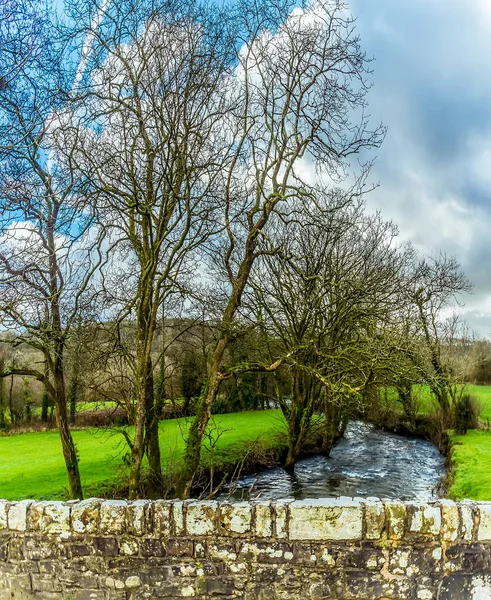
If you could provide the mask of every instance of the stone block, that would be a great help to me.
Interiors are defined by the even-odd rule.
[[[422,503],[422,504],[412,506],[412,513],[409,519],[409,531],[413,533],[419,533],[425,535],[431,535],[436,536],[440,534],[441,524],[441,511],[440,506],[436,505]]]
[[[473,503],[461,503],[459,507],[461,516],[461,534],[462,538],[466,541],[472,541],[473,537],[474,523],[474,507]]]
[[[172,503],[162,500],[158,500],[153,503],[153,534],[158,537],[169,537],[171,530],[171,513]]]
[[[133,590],[138,588],[142,586],[142,583],[140,577],[134,575],[126,578],[125,583],[125,588],[129,590]]]
[[[274,505],[274,510],[275,532],[277,538],[283,539],[287,538],[288,534],[288,525],[287,512],[289,503],[284,501],[277,501]]]
[[[104,534],[121,534],[125,532],[126,526],[126,518],[127,502],[122,500],[108,500],[101,503],[100,510],[100,532]]]
[[[191,502],[187,505],[186,516],[186,530],[188,535],[195,536],[201,536],[213,534],[217,532],[218,512],[218,503],[214,501],[206,501],[198,502]]]
[[[361,504],[343,499],[310,499],[302,501],[293,502],[289,507],[289,539],[294,540],[359,540],[362,536],[362,521],[363,517]]]
[[[192,540],[183,538],[178,539],[170,539],[167,543],[166,550],[168,555],[175,557],[189,556],[189,557],[193,556],[194,550],[194,545]]]
[[[264,538],[272,537],[273,533],[272,507],[270,502],[259,502],[255,504],[255,521],[254,532],[257,537]]]
[[[477,536],[478,541],[491,541],[491,503],[481,503],[476,506],[479,512],[479,525],[478,529]]]
[[[458,507],[452,500],[440,500],[439,503],[441,507],[442,517],[442,539],[446,541],[454,541],[458,539],[460,524],[460,517]]]
[[[364,503],[365,534],[366,539],[371,540],[380,539],[385,526],[385,509],[382,502],[378,500],[367,499]]]
[[[233,534],[243,534],[249,532],[251,529],[252,513],[252,505],[248,502],[238,502],[236,503],[224,503],[220,504],[220,522],[222,530],[226,533]]]
[[[184,534],[184,502],[174,502],[172,506],[173,522],[174,527],[173,528],[173,534],[176,536],[180,536]]]
[[[70,532],[70,506],[62,502],[33,502],[30,507],[28,517],[28,529],[35,531],[48,534],[60,534]]]
[[[148,532],[147,531],[151,530],[151,513],[152,503],[147,500],[135,500],[137,501],[130,502],[127,507],[126,512],[127,524],[126,522],[127,532],[132,535],[141,536]]]
[[[95,498],[91,498],[76,503],[71,506],[71,520],[72,532],[78,534],[91,534],[99,532],[100,509],[101,501]]]
[[[404,503],[395,501],[384,501],[387,521],[389,538],[394,539],[400,539],[404,536],[405,530],[406,506]]]
[[[8,529],[15,531],[26,531],[27,527],[27,515],[29,507],[33,501],[26,500],[21,501],[10,504],[8,512]]]
[[[0,530],[7,529],[8,525],[8,513],[9,503],[6,501],[0,500]]]

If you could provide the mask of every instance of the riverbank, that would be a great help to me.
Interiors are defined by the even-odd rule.
[[[466,435],[457,436],[451,435],[452,448],[449,459],[451,485],[447,495],[451,498],[457,500],[468,499],[486,501],[491,500],[491,431],[470,430]]]
[[[482,429],[468,431],[466,435],[455,435],[453,431],[439,432],[437,425],[431,423],[431,414],[438,410],[428,386],[414,386],[417,409],[416,424],[411,424],[405,420],[399,405],[399,417],[389,410],[386,415],[382,414],[378,418],[378,425],[389,431],[397,431],[402,434],[419,435],[436,443],[446,458],[447,474],[442,482],[441,494],[456,500],[465,499],[487,501],[491,501],[491,385],[473,385],[469,384],[465,386],[465,391],[475,397],[479,404]],[[398,403],[388,394],[389,406],[393,409]]]
[[[62,500],[66,497],[66,473],[58,434],[55,430],[0,437],[0,498],[15,500],[26,498]],[[214,464],[216,474],[227,464],[232,471],[243,459],[246,453],[252,461],[251,450],[255,447],[258,452],[267,449],[273,454],[280,451],[281,436],[285,423],[281,410],[272,410],[215,415],[210,423],[203,453],[203,472],[209,469],[210,464]],[[124,458],[129,449],[121,433],[114,429],[87,429],[74,431],[73,435],[79,456],[82,482],[86,496],[107,496],[120,487],[125,478]],[[179,466],[184,450],[184,442],[190,418],[161,421],[160,449],[166,476],[171,477]],[[263,455],[266,467],[269,463],[267,455]]]
[[[278,466],[284,457],[285,445],[285,423],[281,410],[270,410],[217,415],[213,419],[206,439],[198,493],[206,490],[210,479],[215,487],[222,479],[225,473],[246,474]],[[387,431],[428,439],[437,444],[444,455],[448,456],[448,474],[443,480],[442,493],[454,499],[491,500],[491,431],[469,431],[467,436],[441,435],[424,410],[420,410],[415,423],[408,423],[400,413],[390,419],[369,419]],[[56,430],[0,437],[0,498],[15,500],[29,497],[39,499],[64,499],[66,495],[66,477],[59,439]],[[124,461],[128,448],[121,434],[115,429],[84,429],[73,432],[81,461],[80,466],[85,496],[124,497],[125,490],[120,486],[127,476]],[[161,444],[162,462],[169,485],[180,467],[189,418],[161,421]],[[491,413],[491,386],[468,386],[466,389],[477,396],[483,409],[481,414],[484,424]],[[420,389],[420,394],[426,405],[429,401],[428,390]],[[306,455],[316,453],[313,447]]]

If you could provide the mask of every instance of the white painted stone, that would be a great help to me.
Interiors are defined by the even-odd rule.
[[[210,544],[208,550],[210,558],[232,563],[237,560],[237,553],[221,547],[217,544]]]
[[[205,502],[191,502],[187,505],[186,518],[186,529],[188,535],[199,536],[211,534],[216,532],[218,505],[216,501],[207,501]]]
[[[457,505],[452,500],[440,500],[439,503],[441,507],[442,515],[442,538],[446,541],[454,541],[458,538],[460,523],[459,511]]]
[[[365,508],[365,538],[371,540],[380,538],[385,525],[385,510],[381,500],[369,498],[363,501]]]
[[[486,576],[480,577],[476,576],[472,582],[472,595],[470,600],[489,600],[491,597],[491,578]]]
[[[266,538],[272,537],[273,531],[273,527],[272,516],[271,509],[272,511],[271,503],[267,502],[259,503],[259,502],[255,504],[255,524],[254,531],[255,535],[259,537]]]
[[[409,531],[424,534],[438,535],[440,533],[441,525],[441,511],[439,506],[424,504],[415,505],[415,509],[411,517],[409,525]]]
[[[186,564],[179,567],[179,575],[185,577],[195,577],[197,574],[197,566],[194,564]]]
[[[478,527],[477,537],[478,541],[491,541],[491,505],[482,503],[480,503],[476,506],[478,506],[480,516],[479,529]]]
[[[435,548],[432,553],[432,558],[435,560],[440,561],[442,558],[443,553],[442,552],[442,548],[438,547],[439,548]]]
[[[71,507],[71,520],[72,532],[80,534],[89,534],[94,533],[98,530],[99,520],[99,513],[101,501],[99,499],[92,498],[74,503]]]
[[[327,548],[324,548],[321,555],[321,561],[325,564],[330,567],[334,567],[335,565],[335,560],[333,556],[329,552]]]
[[[334,499],[312,499],[293,502],[289,507],[289,537],[293,540],[349,540],[362,539],[362,508],[360,504],[346,499],[336,498]]]
[[[129,503],[126,510],[127,522],[127,532],[133,535],[140,536],[146,534],[146,515],[151,502],[147,500],[136,500]]]
[[[242,534],[251,531],[252,507],[248,501],[228,504],[224,503],[220,505],[221,524],[223,529],[229,532]]]
[[[245,563],[233,563],[229,565],[229,566],[231,573],[246,573],[248,569],[248,565]]]
[[[7,529],[8,525],[8,511],[9,503],[6,501],[1,500],[0,503],[0,530],[5,529]]]
[[[461,522],[461,526],[462,538],[467,541],[471,541],[473,537],[474,520],[473,517],[473,505],[468,503],[461,503],[460,506]]]
[[[171,505],[168,501],[158,500],[153,502],[154,524],[154,534],[158,537],[164,537],[166,538],[170,536],[171,514]]]
[[[190,586],[186,586],[181,589],[181,596],[184,597],[194,597],[197,595],[193,586],[189,585]]]
[[[111,577],[107,577],[105,581],[105,586],[110,589],[115,590],[121,590],[125,588],[125,585],[123,581]]]
[[[172,507],[174,526],[174,535],[179,536],[184,534],[184,502],[174,502]]]
[[[433,596],[433,594],[430,590],[424,589],[417,591],[417,596],[418,600],[432,600]]]
[[[10,504],[8,512],[8,529],[16,531],[26,531],[27,527],[27,512],[30,505],[33,501],[24,500]]]
[[[289,503],[286,501],[277,501],[275,504],[275,521],[276,537],[282,539],[286,538],[288,534],[287,526],[288,526],[287,516],[288,506]]]
[[[122,500],[105,500],[100,507],[100,529],[101,533],[114,534],[124,533],[126,526],[126,516],[127,502]]]
[[[70,531],[70,506],[65,504],[62,502],[46,502],[44,505],[43,526],[42,530],[46,533],[51,534],[62,534]]]
[[[121,542],[120,548],[120,552],[122,555],[129,556],[133,556],[138,554],[139,552],[139,547],[137,542],[133,540],[125,540]]]

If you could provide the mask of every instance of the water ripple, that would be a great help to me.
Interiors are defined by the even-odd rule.
[[[370,497],[375,496],[394,499],[427,501],[436,498],[435,488],[444,472],[444,460],[435,445],[427,441],[384,432],[362,422],[349,422],[344,438],[334,447],[329,457],[316,456],[298,461],[292,472],[278,467],[241,478],[234,492],[224,492],[219,498],[245,499],[250,498],[272,499],[291,498],[296,499],[344,496]]]

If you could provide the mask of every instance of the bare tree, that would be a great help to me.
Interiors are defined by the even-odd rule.
[[[314,422],[317,430],[322,426],[323,451],[327,453],[342,430],[343,421],[358,408],[359,397],[367,388],[383,381],[388,365],[396,354],[390,334],[396,313],[400,304],[399,288],[406,257],[393,242],[397,231],[390,222],[385,222],[377,215],[367,217],[359,195],[337,191],[317,200],[318,208],[305,210],[301,220],[281,224],[269,236],[280,250],[274,255],[266,255],[257,260],[251,278],[253,311],[261,315],[262,325],[274,353],[270,360],[281,360],[282,368],[290,370],[292,393],[287,403],[279,394],[278,400],[288,423],[289,450],[285,466],[293,465],[304,446]],[[323,415],[322,421],[313,418],[314,411]]]
[[[162,478],[158,437],[158,399],[155,394],[152,348],[160,313],[174,294],[187,291],[183,278],[199,260],[194,252],[210,234],[217,205],[218,182],[231,139],[222,126],[223,116],[230,103],[226,76],[230,52],[219,10],[176,1],[99,3],[95,0],[88,5],[89,19],[84,39],[90,39],[90,53],[79,76],[79,84],[71,114],[66,117],[64,135],[78,148],[71,156],[86,184],[86,193],[95,199],[100,223],[108,233],[111,258],[104,273],[106,300],[118,313],[115,322],[133,318],[136,325],[136,348],[133,356],[135,380],[135,425],[129,483],[131,497],[138,495],[143,454],[147,448],[152,483],[157,486]],[[94,15],[98,16],[98,27],[93,27]]]
[[[14,69],[15,77],[4,76],[0,92],[1,145],[0,150],[0,291],[0,324],[16,332],[13,344],[25,342],[43,354],[39,365],[15,365],[3,369],[2,376],[16,375],[34,377],[43,383],[56,408],[56,419],[67,469],[70,498],[82,498],[82,492],[77,455],[68,424],[65,385],[64,350],[74,318],[83,310],[90,279],[101,258],[93,249],[96,245],[92,224],[92,214],[78,192],[77,184],[65,162],[59,160],[55,142],[56,116],[64,104],[64,91],[70,86],[70,70],[66,68],[62,45],[49,13],[34,11],[28,20],[19,20],[16,34],[20,39],[34,40],[34,46],[20,44],[14,49],[20,53]],[[4,64],[3,51],[9,53],[12,45],[0,46],[0,64]]]
[[[286,219],[293,203],[312,194],[304,173],[308,164],[333,178],[342,178],[348,165],[348,157],[364,148],[376,146],[381,142],[384,131],[381,127],[372,132],[363,113],[366,102],[368,63],[354,31],[353,21],[340,1],[321,0],[296,9],[293,4],[265,0],[254,4],[240,2],[230,9],[234,22],[237,52],[234,79],[237,104],[224,121],[234,140],[234,155],[223,176],[224,219],[226,234],[217,245],[216,254],[220,256],[227,275],[227,294],[220,320],[220,334],[210,359],[207,382],[202,392],[188,438],[179,491],[182,497],[189,496],[200,458],[201,443],[210,415],[211,408],[222,382],[230,374],[222,368],[225,352],[234,336],[234,324],[255,260],[265,251],[262,244],[268,223],[281,217]]]
[[[472,287],[455,258],[441,254],[436,258],[426,258],[416,262],[409,281],[404,288],[410,304],[414,307],[416,323],[422,339],[424,351],[420,358],[415,352],[413,356],[431,389],[442,411],[444,420],[447,425],[451,425],[451,410],[453,394],[450,362],[445,357],[445,346],[449,346],[455,338],[455,324],[445,319],[445,312],[462,294],[471,292]]]

